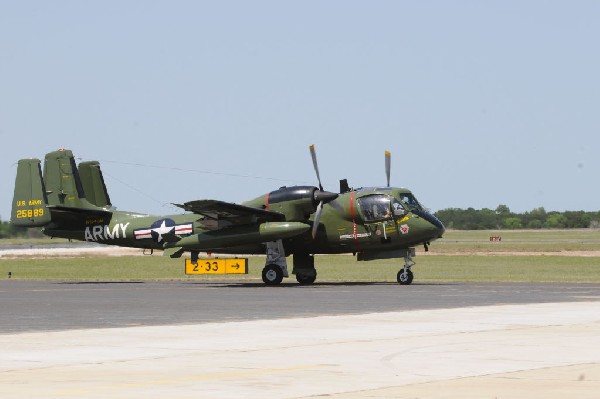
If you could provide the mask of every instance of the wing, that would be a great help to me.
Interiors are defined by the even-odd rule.
[[[285,217],[282,213],[267,211],[262,209],[226,202],[215,200],[197,200],[179,204],[173,204],[183,209],[205,217],[203,223],[208,229],[218,229],[234,225],[260,224],[264,222],[281,221],[285,221]]]

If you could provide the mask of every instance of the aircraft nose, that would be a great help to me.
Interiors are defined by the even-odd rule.
[[[441,237],[445,231],[445,227],[443,223],[435,216],[433,214],[429,214],[430,218],[430,220],[429,221],[436,226],[439,230],[440,234],[439,233],[440,237]]]
[[[441,238],[445,232],[445,227],[443,223],[438,219],[435,216],[431,215],[437,220],[438,224],[435,224],[438,229],[439,229],[439,233],[438,238]]]
[[[431,213],[424,211],[426,212],[419,212],[418,215],[425,220],[430,223],[435,227],[435,232],[437,236],[434,238],[441,238],[445,231],[445,227],[441,221]]]
[[[437,238],[441,238],[445,231],[445,227],[443,223],[436,217],[433,214],[429,213],[428,214],[429,217],[426,219],[435,226],[437,230],[438,235]]]

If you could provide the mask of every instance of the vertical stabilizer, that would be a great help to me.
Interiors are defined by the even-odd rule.
[[[47,198],[41,171],[41,163],[39,159],[23,159],[18,162],[11,216],[11,223],[16,226],[32,227],[43,226],[49,223],[51,219],[47,206]]]
[[[52,206],[58,206],[80,208],[97,208],[86,200],[84,191],[75,161],[72,152],[69,150],[61,149],[61,150],[48,153],[45,158],[43,179],[47,190],[48,204]]]
[[[99,161],[88,161],[86,162],[81,162],[78,166],[79,173],[86,199],[92,204],[101,207],[112,207],[100,166]]]

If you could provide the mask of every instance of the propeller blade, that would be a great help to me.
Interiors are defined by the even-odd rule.
[[[391,159],[391,154],[389,151],[385,151],[385,166],[387,181],[387,187],[390,187],[390,179]]]
[[[319,188],[322,192],[323,190],[323,186],[322,186],[319,172],[316,155],[315,148],[314,144],[309,147],[310,149],[312,159],[314,168],[318,179],[319,184]]]
[[[321,202],[317,208],[315,215],[314,222],[313,221],[312,236],[313,240],[315,239],[317,232],[319,226],[321,213],[323,208],[323,202]]]
[[[312,230],[312,235],[313,241],[316,237],[319,226],[321,214],[325,203],[328,203],[334,200],[338,197],[338,194],[329,192],[323,190],[323,188],[320,177],[316,155],[315,146],[311,144],[310,151],[314,168],[316,173],[319,184],[319,190],[315,190],[313,195],[314,201],[318,203],[315,214]]]

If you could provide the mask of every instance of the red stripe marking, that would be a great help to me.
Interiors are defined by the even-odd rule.
[[[353,222],[355,226],[355,216],[354,201],[354,197],[355,193],[353,192],[351,192],[350,197],[350,212]]]
[[[265,210],[269,211],[270,210],[270,206],[269,201],[270,192],[266,194],[266,199]]]
[[[358,241],[357,232],[357,226],[355,220],[355,208],[354,204],[355,196],[355,192],[352,191],[350,195],[350,212],[353,223],[353,234],[355,245],[355,249],[360,252],[360,246]]]

